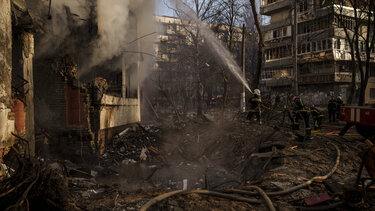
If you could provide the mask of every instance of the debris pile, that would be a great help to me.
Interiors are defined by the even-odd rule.
[[[156,127],[150,126],[143,127],[142,125],[138,125],[132,128],[128,128],[121,132],[118,136],[113,139],[113,143],[108,145],[106,152],[101,158],[101,163],[106,167],[110,165],[123,163],[122,164],[136,163],[142,161],[150,161],[154,159],[160,159],[160,145],[161,143],[158,134],[161,130]]]
[[[10,176],[10,177],[0,181],[0,202],[2,209],[7,210],[76,210],[77,208],[71,199],[69,194],[67,182],[61,172],[51,168],[43,162],[35,158],[22,157],[16,154],[11,161],[9,166],[13,166],[14,171]]]

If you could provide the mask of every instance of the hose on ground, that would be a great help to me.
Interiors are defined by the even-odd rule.
[[[151,207],[161,201],[173,196],[183,194],[191,194],[191,193],[207,195],[228,199],[250,203],[260,204],[261,202],[260,200],[239,196],[228,194],[213,191],[205,190],[190,190],[192,191],[176,190],[178,191],[167,192],[169,193],[162,194],[152,199],[146,203],[146,204],[141,207],[140,211],[146,211]],[[269,201],[268,202],[266,201],[268,207],[269,205],[270,199],[267,197]],[[270,211],[275,211],[275,209],[270,209]],[[271,203],[271,204],[273,208],[272,201]]]
[[[259,204],[262,201],[245,197],[228,194],[227,193],[236,193],[247,195],[251,195],[253,196],[258,195],[262,196],[268,207],[270,211],[274,211],[275,209],[269,196],[278,196],[287,194],[303,188],[309,185],[316,180],[325,180],[332,176],[337,169],[340,162],[341,152],[339,148],[335,144],[331,143],[334,146],[337,152],[336,162],[330,172],[323,176],[316,176],[307,181],[302,184],[285,190],[274,192],[265,193],[262,189],[256,186],[249,186],[250,189],[254,189],[257,191],[255,192],[242,190],[238,190],[234,189],[225,191],[226,193],[216,192],[217,191],[201,190],[195,190],[189,191],[179,190],[166,193],[158,196],[152,199],[145,204],[141,207],[140,211],[146,211],[152,206],[163,200],[175,195],[195,193],[198,194],[210,195],[218,197],[251,203],[255,203]]]
[[[313,182],[317,180],[325,180],[332,176],[335,171],[336,171],[338,167],[340,162],[341,153],[340,149],[335,145],[336,144],[330,143],[331,144],[334,146],[337,152],[336,161],[335,165],[333,167],[330,172],[323,176],[316,176],[305,182],[299,185],[285,190],[275,192],[271,192],[265,193],[269,196],[277,196],[284,195],[289,193],[294,192],[298,190],[308,186],[309,185]],[[256,192],[248,191],[244,190],[233,189],[229,190],[224,190],[225,193],[233,193],[247,195],[251,196],[260,195]]]

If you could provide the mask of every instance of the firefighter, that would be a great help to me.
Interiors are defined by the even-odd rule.
[[[261,119],[261,105],[262,101],[261,97],[261,93],[259,89],[255,89],[253,95],[254,96],[249,99],[250,106],[250,110],[247,116],[247,120],[251,121],[250,120],[252,119],[253,115],[256,115],[257,119],[257,121],[261,124],[262,124]]]
[[[336,117],[339,121],[340,117],[340,107],[343,106],[344,106],[344,104],[341,96],[338,96],[336,100]]]
[[[332,95],[331,98],[328,103],[328,108],[329,118],[329,122],[335,122],[336,120],[336,111],[337,105],[336,101]]]
[[[322,125],[322,120],[324,116],[315,106],[316,105],[312,104],[308,107],[310,107],[310,111],[313,119],[314,125],[314,130],[320,130]]]
[[[299,122],[300,120],[304,120],[305,126],[305,137],[308,139],[310,139],[311,135],[311,131],[309,119],[309,112],[305,106],[302,100],[302,99],[297,96],[294,96],[292,99],[294,105],[293,114],[293,130],[299,130]]]

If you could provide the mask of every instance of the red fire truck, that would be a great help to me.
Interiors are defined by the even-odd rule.
[[[344,127],[340,133],[340,135],[344,135],[349,128],[354,125],[355,125],[356,128],[359,134],[363,136],[368,138],[369,137],[375,136],[375,108],[363,106],[342,106],[340,109],[340,119],[343,121],[347,122],[347,125]]]

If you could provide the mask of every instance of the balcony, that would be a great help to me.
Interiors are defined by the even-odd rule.
[[[335,76],[332,72],[332,74],[316,74],[300,75],[298,78],[298,83],[301,84],[317,84],[330,83],[335,82]]]
[[[291,6],[292,4],[292,0],[278,0],[278,1],[268,4],[264,4],[260,9],[260,13],[263,15],[269,15],[276,12],[280,10]]]
[[[286,86],[290,86],[292,83],[292,78],[290,77],[282,77],[278,78],[274,78],[262,79],[262,81],[260,81],[268,87]]]
[[[352,73],[348,72],[335,72],[335,82],[349,83],[352,82]]]

